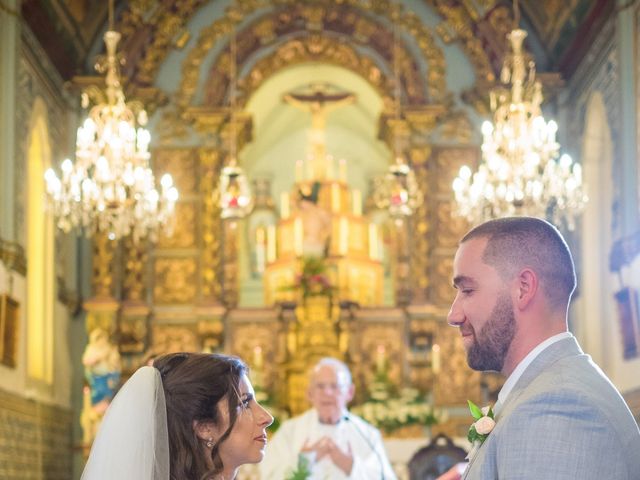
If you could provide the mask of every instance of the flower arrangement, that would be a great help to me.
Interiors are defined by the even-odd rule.
[[[351,410],[373,425],[389,434],[403,427],[414,425],[429,426],[436,424],[439,419],[430,403],[414,388],[404,388],[396,395],[389,395],[385,397],[379,394]]]
[[[286,286],[281,289],[292,291],[300,291],[304,300],[312,295],[321,295],[330,296],[334,290],[326,273],[327,267],[325,260],[320,257],[309,256],[302,259],[302,268],[300,273],[296,275],[295,282],[293,285]]]

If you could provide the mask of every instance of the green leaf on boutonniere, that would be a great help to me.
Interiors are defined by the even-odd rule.
[[[495,426],[494,413],[492,407],[487,407],[481,408],[476,405],[472,401],[468,400],[469,409],[475,421],[474,422],[469,429],[467,438],[471,444],[482,444],[486,439]],[[478,432],[477,428],[480,428],[483,433]]]
[[[480,408],[476,404],[469,400],[468,399],[468,404],[471,414],[475,420],[476,420],[480,419],[483,415],[483,414]]]

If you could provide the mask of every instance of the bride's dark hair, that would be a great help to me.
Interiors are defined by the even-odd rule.
[[[247,373],[247,367],[239,358],[217,354],[177,353],[163,356],[153,361],[153,366],[160,371],[166,401],[170,456],[171,480],[210,479],[222,472],[224,466],[219,454],[220,445],[228,438],[237,418],[237,408],[240,402],[238,390],[241,377]],[[229,415],[229,426],[211,449],[212,470],[206,461],[207,449],[194,430],[194,422],[211,422],[217,425],[222,420],[218,404],[222,399],[226,399]]]

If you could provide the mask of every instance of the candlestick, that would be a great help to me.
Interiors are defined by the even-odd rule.
[[[302,222],[300,218],[296,218],[294,222],[294,251],[296,256],[302,256],[303,252],[303,226]]]
[[[362,214],[362,199],[360,190],[354,189],[352,193],[352,206],[353,214],[356,216],[361,216]]]
[[[269,225],[267,229],[267,262],[274,262],[276,259],[276,232],[275,225]]]

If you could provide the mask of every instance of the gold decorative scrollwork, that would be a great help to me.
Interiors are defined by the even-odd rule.
[[[197,275],[196,258],[159,258],[155,260],[154,269],[154,276],[156,280],[154,291],[154,298],[157,303],[189,303],[194,301],[196,297]]]
[[[205,300],[221,301],[221,266],[222,250],[220,239],[222,232],[222,221],[220,215],[218,179],[221,166],[221,158],[217,150],[209,149],[199,149],[198,154],[200,166],[200,181],[199,188],[202,205],[202,213],[200,221],[202,242],[200,255],[202,295]]]
[[[415,286],[413,290],[412,303],[420,303],[427,300],[428,290],[430,283],[428,268],[428,262],[432,246],[431,237],[431,223],[429,219],[432,202],[424,202],[418,208],[413,218],[415,234],[412,237],[412,244],[410,254],[411,259],[410,262],[412,270],[411,276],[413,277]],[[429,172],[425,164],[415,168],[416,180],[422,193],[430,191],[429,186]]]
[[[154,170],[158,177],[165,173],[170,173],[178,190],[181,199],[191,196],[197,193],[196,157],[194,154],[194,149],[186,148],[159,148],[152,152]]]
[[[112,298],[113,294],[112,290],[113,280],[113,271],[115,247],[115,242],[109,240],[106,234],[99,232],[93,236],[93,257],[92,286],[94,298]]]
[[[142,242],[138,243],[134,242],[130,235],[123,241],[123,251],[125,259],[125,263],[123,285],[123,298],[128,301],[138,302],[142,302],[145,296],[145,289],[146,285],[145,278],[145,269],[148,257],[148,245]]]
[[[192,248],[196,247],[197,213],[196,214],[197,206],[195,201],[184,201],[176,204],[175,214],[173,220],[173,230],[171,236],[163,232],[160,237],[158,243],[158,248]]]

